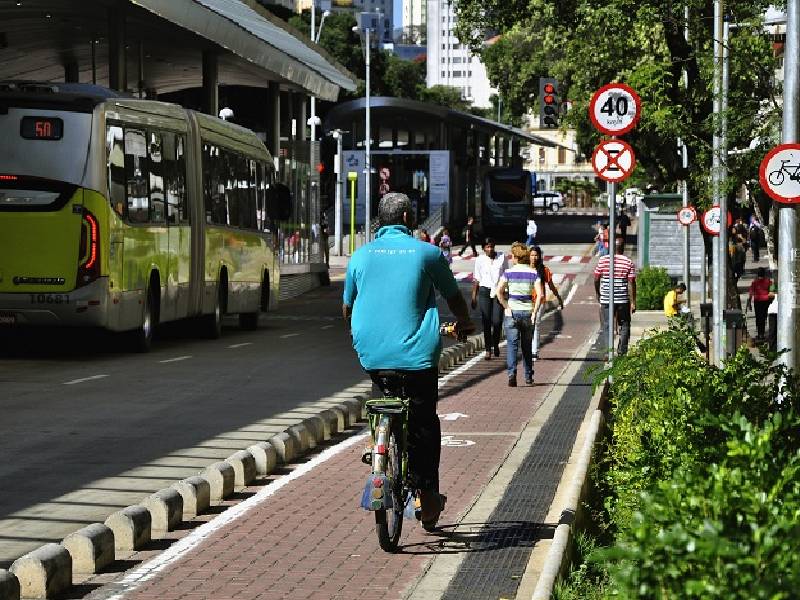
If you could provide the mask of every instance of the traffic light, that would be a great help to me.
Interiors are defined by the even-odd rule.
[[[554,128],[558,127],[559,108],[560,102],[557,79],[541,77],[539,81],[540,128]]]

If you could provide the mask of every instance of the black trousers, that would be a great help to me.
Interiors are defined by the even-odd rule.
[[[618,304],[620,303],[614,303],[614,315],[619,327],[619,331],[617,351],[618,355],[626,355],[630,336],[631,320],[631,316],[630,303]],[[600,314],[602,327],[601,329],[603,337],[601,341],[603,346],[607,345],[608,333],[608,315],[609,309],[608,304],[600,304]],[[616,326],[612,322],[611,327]]]
[[[399,371],[404,381],[379,377],[374,371],[368,372],[373,382],[373,394],[380,395],[398,396],[402,393],[401,388],[405,385],[405,392],[410,400],[408,434],[409,475],[412,488],[435,492],[439,492],[439,471],[441,440],[441,427],[436,408],[438,400],[438,366],[430,369],[417,371]]]
[[[478,293],[478,303],[482,320],[485,348],[487,352],[496,348],[499,344],[502,331],[503,319],[503,309],[496,297],[494,298],[490,297],[490,292],[489,288],[481,286]]]
[[[464,243],[464,244],[458,255],[461,256],[463,255],[467,248],[471,248],[473,255],[473,256],[477,256],[478,252],[477,253],[476,245],[474,241],[468,241]]]
[[[754,303],[755,321],[756,319],[757,338],[763,339],[765,335],[768,308],[772,300],[765,300],[761,301],[757,300]]]

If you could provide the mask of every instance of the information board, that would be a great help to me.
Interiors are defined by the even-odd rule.
[[[691,270],[693,274],[699,273],[702,258],[703,240],[697,221],[688,226],[683,226],[676,220],[674,211],[648,211],[649,229],[647,256],[649,266],[666,268],[670,276],[681,277],[683,273],[683,230],[688,227],[690,238],[690,260]]]

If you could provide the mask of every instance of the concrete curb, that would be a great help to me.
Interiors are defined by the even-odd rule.
[[[52,598],[70,587],[72,583],[72,560],[68,551],[61,544],[49,543],[18,559],[11,565],[11,570],[18,580],[21,598],[40,599]]]
[[[0,569],[0,600],[19,600],[20,596],[20,586],[17,577],[12,573],[3,569]]]
[[[114,533],[108,526],[98,523],[94,523],[69,535],[63,540],[62,544],[69,553],[72,559],[72,566],[73,574],[79,574],[84,575],[97,573],[115,560]]]
[[[105,524],[113,531],[115,547],[118,558],[120,553],[131,552],[140,549],[151,541],[152,518],[150,512],[143,506],[135,505],[123,509],[112,514],[106,519]]]
[[[207,479],[199,476],[195,476],[184,479],[170,486],[177,491],[181,495],[183,502],[183,520],[187,521],[206,511],[210,505],[210,485]]]
[[[67,536],[61,544],[47,544],[16,560],[9,571],[0,570],[0,600],[15,600],[33,598],[48,598],[61,593],[72,585],[73,573],[84,576],[96,573],[117,560],[125,559],[133,552],[145,548],[152,540],[162,538],[182,521],[188,521],[208,510],[212,502],[217,504],[258,477],[265,477],[274,472],[278,464],[290,463],[303,454],[366,419],[366,402],[370,397],[366,387],[358,385],[346,390],[352,396],[337,402],[332,398],[318,413],[307,417],[283,431],[233,454],[226,460],[209,465],[198,475],[186,478],[145,498],[139,505],[130,506],[109,515],[103,524],[95,523]],[[473,335],[464,343],[457,344],[444,350],[439,362],[440,371],[450,368],[483,348],[482,335]]]
[[[183,515],[183,499],[181,494],[174,488],[165,488],[153,494],[140,503],[141,505],[148,510],[151,516],[151,539],[162,539],[170,531],[174,530],[177,525],[181,522]]]
[[[531,600],[549,600],[552,596],[557,580],[568,572],[570,561],[570,551],[576,532],[585,516],[582,501],[588,489],[590,466],[596,441],[604,421],[603,411],[598,408],[607,391],[607,383],[594,392],[585,421],[584,435],[577,438],[573,447],[572,457],[574,457],[573,469],[565,468],[550,513],[560,511],[559,522],[542,567]]]

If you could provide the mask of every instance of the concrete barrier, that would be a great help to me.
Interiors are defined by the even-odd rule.
[[[285,431],[295,440],[297,447],[297,451],[301,454],[307,451],[311,448],[311,440],[309,432],[304,425],[299,424],[288,427]]]
[[[115,552],[131,552],[139,549],[150,542],[152,520],[150,512],[142,506],[130,506],[111,514],[104,523],[113,531]]]
[[[16,577],[19,583],[21,597],[28,599],[43,599],[52,598],[69,588],[72,583],[72,560],[68,551],[61,544],[49,543],[17,559],[11,566],[10,570]]]
[[[326,439],[325,434],[325,421],[319,416],[316,415],[305,419],[301,422],[306,428],[314,442],[314,447]]]
[[[206,511],[210,505],[210,483],[206,478],[199,476],[192,476],[176,483],[171,486],[174,489],[181,495],[183,508],[182,520],[189,520]]]
[[[206,468],[201,474],[202,477],[206,478],[210,485],[210,501],[218,503],[233,493],[235,484],[235,474],[234,469],[228,462],[222,461],[213,464]]]
[[[337,428],[340,433],[344,432],[349,425],[349,412],[346,406],[339,404],[337,404],[328,409],[336,415],[337,419]]]
[[[19,580],[16,575],[10,573],[4,569],[0,569],[0,600],[19,600]]]
[[[326,409],[319,414],[323,422],[323,438],[325,441],[330,440],[332,436],[340,432],[339,423],[339,417],[336,412],[330,409]]]
[[[283,464],[289,463],[295,459],[299,453],[299,446],[295,438],[284,431],[273,436],[267,441],[272,445],[276,451],[279,461]]]
[[[239,489],[243,488],[250,484],[256,477],[257,473],[255,457],[248,450],[243,450],[235,453],[227,458],[225,462],[229,463],[234,469],[234,488]]]
[[[363,409],[365,400],[358,398],[346,399],[342,404],[347,408],[349,415],[349,425],[354,425],[363,419]]]
[[[68,535],[61,543],[71,556],[73,573],[83,575],[97,573],[114,561],[115,557],[115,540],[113,531],[106,525],[98,523],[94,523]]]
[[[150,512],[151,518],[151,539],[162,539],[166,535],[168,531],[174,530],[176,526],[180,523],[183,517],[183,499],[181,494],[175,489],[171,487],[156,492],[140,503]]]
[[[253,455],[255,462],[257,476],[264,477],[273,472],[277,463],[277,453],[274,447],[268,442],[260,442],[251,446],[247,450]]]

